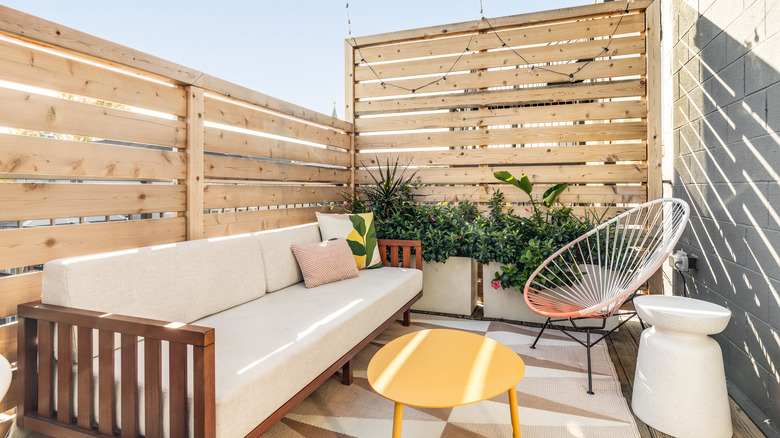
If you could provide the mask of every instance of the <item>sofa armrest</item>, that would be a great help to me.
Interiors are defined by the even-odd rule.
[[[389,250],[390,258],[390,266],[395,267],[402,266],[406,268],[411,268],[411,262],[412,258],[411,249],[415,248],[415,268],[422,270],[422,262],[421,241],[417,240],[405,240],[383,239],[378,239],[378,247],[383,266],[388,266],[387,256]],[[402,254],[401,260],[399,260],[399,250]]]
[[[192,348],[193,391],[195,436],[212,437],[216,435],[215,412],[215,386],[214,329],[205,327],[45,304],[36,302],[19,305],[18,362],[20,377],[17,423],[22,427],[56,436],[63,434],[62,427],[86,436],[115,436],[114,418],[121,418],[122,436],[139,436],[138,398],[144,396],[145,416],[145,436],[161,436],[163,432],[162,415],[162,372],[169,374],[170,414],[169,436],[184,436],[188,434],[187,414],[188,349]],[[116,365],[121,369],[121,412],[117,411],[114,402]],[[75,327],[78,360],[75,380],[73,376],[73,340]],[[115,364],[115,337],[121,335],[120,363]],[[95,387],[99,398],[98,418],[93,418],[93,391]],[[138,364],[139,336],[144,338],[144,364]],[[163,369],[163,340],[168,343],[168,369]],[[141,394],[138,390],[139,368],[143,368],[144,390]],[[95,380],[93,366],[93,352],[98,352],[98,372]],[[71,393],[77,388],[76,406],[72,406]],[[57,400],[54,399],[54,372],[57,377]],[[98,346],[93,345],[93,330],[97,331]],[[54,330],[57,334],[57,354],[54,349]],[[97,419],[97,430],[92,428]]]

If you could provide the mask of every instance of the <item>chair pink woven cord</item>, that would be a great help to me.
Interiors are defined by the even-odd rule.
[[[618,312],[624,303],[633,299],[638,290],[658,269],[667,258],[678,241],[688,221],[690,209],[686,202],[675,198],[665,198],[643,204],[609,220],[571,242],[553,254],[534,271],[527,282],[524,291],[525,302],[532,311],[548,318],[531,347],[534,348],[546,328],[551,325],[587,348],[588,393],[593,395],[590,354],[589,349],[635,316],[636,312]],[[604,329],[609,316],[628,316],[614,328],[591,343],[590,337],[592,329]],[[569,321],[574,327],[586,329],[586,342],[580,341],[555,323]],[[587,318],[602,319],[601,326],[578,327],[577,321]]]

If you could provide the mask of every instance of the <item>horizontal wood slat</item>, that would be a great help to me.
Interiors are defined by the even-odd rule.
[[[375,153],[367,152],[356,154],[356,163],[362,166],[376,166],[380,164],[384,165],[388,159],[393,162],[397,159],[400,164],[414,166],[439,165],[471,165],[494,164],[513,164],[517,163],[530,164],[603,162],[626,161],[644,161],[646,157],[646,145],[642,143],[629,143],[625,144],[614,144],[594,145],[490,148],[481,148],[452,150],[401,152],[397,151],[382,153]]]
[[[470,108],[485,106],[516,105],[535,103],[547,103],[599,99],[633,97],[645,95],[645,79],[633,80],[561,85],[507,90],[485,91],[416,97],[355,102],[357,116],[364,115],[396,112]]]
[[[253,135],[210,127],[205,127],[205,151],[212,152],[286,160],[346,167],[350,166],[350,156],[346,150],[336,150],[302,144],[290,141]]]
[[[421,187],[413,189],[414,200],[418,202],[453,202],[468,201],[476,203],[488,203],[496,190],[501,190],[506,202],[519,203],[525,203],[529,201],[528,195],[516,188],[505,185],[492,184],[477,186],[453,186]],[[569,187],[559,196],[559,201],[563,203],[643,203],[646,199],[646,187],[642,185],[629,186],[623,185],[599,186],[582,186],[574,185]],[[546,184],[534,184],[534,197],[539,201],[542,195],[550,186]]]
[[[350,147],[350,137],[346,134],[293,119],[280,115],[252,109],[245,106],[238,105],[222,100],[206,97],[205,102],[205,111],[206,121],[220,123],[235,127],[307,141],[320,144],[346,148]]]
[[[193,84],[217,95],[234,99],[293,117],[346,132],[351,132],[353,128],[351,123],[333,117],[293,103],[288,102],[248,88],[203,73]]]
[[[443,39],[424,40],[395,45],[360,48],[360,56],[369,63],[453,54],[459,54],[467,48],[471,51],[478,51],[494,49],[502,46],[501,39],[509,47],[514,47],[599,37],[624,34],[644,31],[644,14],[640,13],[592,19],[586,22],[578,21],[565,23],[544,25],[499,31],[497,36],[494,31],[473,35],[466,35]],[[359,57],[356,62],[362,61]]]
[[[180,185],[140,184],[87,184],[7,183],[0,185],[0,204],[4,205],[0,213],[0,221],[9,221],[35,219],[80,217],[161,212],[185,211],[185,187]]]
[[[149,180],[180,179],[186,176],[186,158],[184,153],[95,143],[58,140],[47,138],[5,134],[0,134],[0,178],[49,178],[72,179],[138,179]]]
[[[338,184],[348,184],[350,176],[348,170],[341,169],[300,165],[285,163],[238,158],[210,155],[206,155],[204,159],[205,163],[204,170],[206,178],[236,179],[247,180],[278,181],[318,182]]]
[[[584,80],[644,75],[646,71],[645,67],[646,61],[644,56],[589,62],[587,61],[556,65],[553,70],[526,67],[505,70],[483,71],[448,76],[446,80],[438,81],[418,91],[426,93],[461,91],[492,87],[504,87],[568,81],[564,75],[574,74],[577,81]],[[410,89],[416,89],[430,83],[433,80],[429,77],[419,78],[394,80],[387,83],[374,82],[360,83],[355,85],[356,98],[371,98],[404,95],[412,95],[407,91],[402,91],[397,87],[404,87]]]
[[[420,39],[433,39],[482,30],[499,29],[536,24],[551,23],[617,14],[621,14],[628,8],[629,12],[645,10],[653,0],[634,0],[627,3],[617,2],[607,2],[581,6],[556,9],[495,18],[491,18],[489,23],[484,20],[462,22],[408,30],[397,31],[354,38],[350,41],[362,47],[395,43]]]
[[[181,116],[185,115],[186,105],[183,88],[170,86],[128,75],[90,64],[4,41],[0,41],[0,79],[58,91],[64,93],[93,98]]]
[[[3,317],[16,314],[17,310],[17,305],[41,299],[41,292],[42,272],[36,272],[24,274],[4,277],[0,277],[0,317]],[[2,343],[0,340],[0,348],[2,348]]]
[[[307,120],[351,132],[351,125],[347,122],[267,95],[140,51],[105,40],[4,6],[0,6],[0,13],[4,18],[0,23],[0,32],[27,41],[53,48],[59,51],[85,57],[99,63],[103,63],[158,80],[183,85],[191,84],[219,94],[243,100],[250,103]]]
[[[185,240],[185,219],[181,217],[170,218],[48,227],[0,230],[0,269],[39,264],[58,258],[68,257],[110,251],[181,241]]]
[[[566,142],[641,140],[646,138],[646,125],[641,122],[578,124],[571,125],[544,126],[517,128],[469,130],[459,131],[414,133],[410,134],[387,134],[360,136],[356,137],[355,146],[357,150],[377,149],[470,146],[483,145],[528,144]]]
[[[458,56],[413,60],[405,62],[371,65],[371,67],[361,65],[355,67],[355,80],[359,82],[381,79],[390,82],[395,78],[423,75],[442,75],[448,72],[456,72],[523,65],[588,59],[607,55],[612,56],[637,55],[645,52],[645,42],[644,35],[614,38],[609,46],[609,52],[602,51],[606,44],[604,40],[596,40],[546,46],[540,46],[513,50],[500,50],[466,54],[453,65]]]
[[[619,165],[561,165],[517,166],[508,167],[504,166],[460,168],[420,168],[415,176],[415,182],[421,184],[471,184],[492,183],[496,181],[493,172],[501,170],[509,171],[515,175],[527,174],[530,180],[535,183],[547,183],[552,184],[565,182],[574,184],[595,183],[636,183],[647,182],[646,164],[623,164]],[[356,184],[370,184],[372,181],[366,170],[356,171]]]
[[[227,208],[280,205],[329,202],[343,201],[343,194],[349,189],[345,187],[292,186],[250,185],[212,185],[205,186],[204,199],[204,208],[208,209],[217,208]]]
[[[308,207],[306,208],[294,208],[254,211],[211,214],[205,215],[204,237],[209,238],[254,232],[264,230],[273,229],[316,222],[315,212],[321,211],[323,207]]]
[[[3,104],[0,108],[0,126],[12,128],[65,134],[181,148],[185,147],[186,133],[184,123],[177,120],[171,120],[123,110],[41,95],[0,87],[0,100]]]
[[[388,131],[397,131],[418,129],[457,128],[536,123],[643,118],[647,115],[646,102],[641,99],[637,100],[567,104],[495,109],[482,109],[471,111],[454,111],[431,114],[419,114],[384,117],[361,117],[356,120],[356,129],[361,133]]]

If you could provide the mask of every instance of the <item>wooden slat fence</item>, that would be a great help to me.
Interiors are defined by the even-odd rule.
[[[314,213],[325,204],[340,200],[351,179],[351,124],[104,40],[0,6],[0,353],[15,362],[17,324],[12,320],[18,304],[41,299],[41,264],[57,258],[268,229],[316,221]],[[0,404],[0,414],[17,405],[14,387]]]
[[[660,98],[657,13],[649,0],[636,0],[626,5],[615,2],[466,23],[350,39],[346,48],[347,122],[250,90],[186,67],[0,6],[0,353],[15,361],[17,324],[12,321],[18,304],[41,298],[41,264],[56,258],[247,232],[311,222],[322,205],[341,201],[344,190],[369,181],[365,169],[389,158],[419,168],[417,195],[429,202],[468,200],[485,204],[498,186],[491,173],[497,169],[529,174],[541,193],[549,184],[566,181],[573,185],[560,199],[575,206],[638,203],[660,195]],[[0,404],[0,413],[16,406],[14,388]],[[524,202],[524,194],[506,189],[507,201]]]
[[[660,159],[655,150],[657,123],[647,112],[657,104],[655,90],[648,87],[651,56],[656,56],[658,42],[648,30],[647,8],[653,6],[650,1],[615,2],[354,38],[346,41],[348,119],[355,125],[356,185],[372,182],[367,170],[396,160],[417,169],[417,200],[427,202],[470,200],[484,205],[499,186],[492,175],[496,170],[507,170],[518,176],[525,172],[540,187],[534,192],[539,196],[549,184],[567,182],[572,185],[560,199],[580,211],[586,206],[615,204],[613,211],[660,196]],[[527,196],[511,187],[503,190],[509,202],[527,202]]]

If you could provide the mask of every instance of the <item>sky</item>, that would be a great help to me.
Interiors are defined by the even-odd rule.
[[[346,0],[267,1],[263,0],[155,0],[0,0],[0,4],[136,49],[293,103],[327,114],[332,114],[335,102],[339,118],[344,118],[344,39],[348,37]],[[371,0],[351,0],[349,6],[353,37],[480,19],[480,0],[394,0],[390,2]],[[595,3],[594,0],[482,0],[484,15],[489,18]]]

